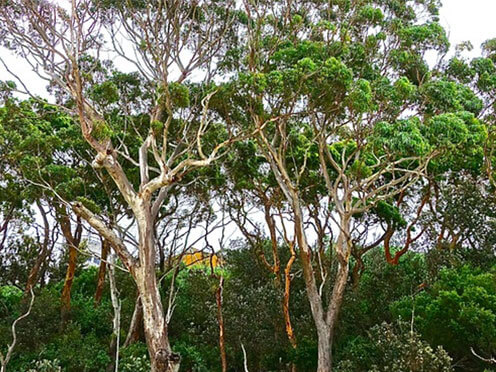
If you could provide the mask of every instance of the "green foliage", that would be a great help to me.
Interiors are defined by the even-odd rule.
[[[370,83],[366,80],[362,79],[356,82],[350,92],[347,98],[349,102],[349,108],[357,112],[366,112],[370,109],[372,101],[372,92]]]
[[[417,89],[415,85],[411,83],[407,77],[401,77],[401,78],[397,80],[394,84],[394,86],[400,98],[404,100],[411,99],[415,93],[416,93]]]
[[[14,286],[0,286],[0,302],[2,310],[0,310],[0,314],[4,310],[11,311],[18,305],[23,296],[23,292],[18,288]]]
[[[477,114],[483,109],[483,102],[467,86],[443,79],[444,80],[434,80],[423,85],[421,92],[424,100],[425,100],[426,109],[428,113],[436,114],[441,112],[468,111]]]
[[[471,356],[468,344],[484,355],[491,355],[494,317],[490,314],[496,291],[494,273],[461,266],[450,269],[441,269],[446,263],[438,262],[435,270],[431,267],[433,260],[423,254],[406,254],[398,266],[387,265],[380,249],[365,257],[365,270],[357,287],[347,291],[335,345],[336,368],[343,371],[368,371],[375,365],[375,370],[408,371],[448,371],[450,364],[445,350],[456,360],[467,359],[466,368],[480,366]],[[280,303],[280,293],[273,275],[261,264],[257,252],[240,245],[224,256],[224,295],[223,312],[226,329],[228,365],[235,370],[244,368],[240,340],[246,348],[250,370],[284,370],[292,362],[301,370],[315,370],[317,345],[301,275],[293,277],[290,310],[298,342],[297,350],[290,346],[285,333]],[[58,371],[59,366],[62,370],[95,372],[104,370],[109,362],[108,349],[111,331],[112,311],[107,291],[99,308],[93,306],[96,275],[96,268],[82,270],[76,277],[73,286],[72,308],[68,325],[60,329],[60,284],[54,282],[38,294],[31,315],[18,326],[19,346],[10,366],[12,370]],[[210,268],[181,270],[176,280],[177,293],[175,310],[169,330],[173,349],[182,355],[182,369],[194,371],[215,371],[219,369],[218,329],[215,298],[218,280],[210,275]],[[120,370],[125,371],[148,371],[149,367],[146,344],[140,342],[121,349]],[[122,299],[123,338],[132,313],[135,290],[124,273],[117,273]],[[412,306],[411,297],[421,285],[430,284],[428,290],[415,296],[415,327],[419,334],[410,334],[410,325],[379,325],[385,322],[392,324],[399,315],[409,322]],[[3,297],[11,298],[12,313],[19,313],[19,291],[10,287],[2,287]],[[0,320],[0,342],[7,343],[10,317]],[[281,266],[288,260],[286,248],[281,247]],[[460,256],[461,263],[479,259]],[[164,288],[168,288],[171,275],[164,279]],[[270,243],[264,249],[270,254]],[[298,272],[298,262],[293,269]],[[164,300],[169,293],[163,292]],[[461,345],[454,351],[454,345]]]
[[[216,348],[202,346],[192,345],[188,342],[177,342],[174,346],[174,350],[181,355],[185,356],[181,363],[182,367],[186,370],[194,372],[207,372],[211,370],[209,364],[209,362],[215,365],[215,360],[218,359],[218,355],[211,355]],[[211,358],[211,360],[207,359]]]
[[[190,106],[190,98],[189,91],[188,87],[182,84],[176,83],[170,83],[168,87],[172,105],[173,107],[184,108]]]
[[[374,146],[378,148],[378,151],[382,151],[399,156],[421,156],[427,153],[429,149],[429,145],[422,134],[421,122],[416,118],[412,118],[405,120],[401,120],[394,123],[381,122],[376,125],[374,129],[373,140]]]
[[[110,139],[113,133],[113,132],[107,123],[103,121],[97,121],[93,123],[93,128],[91,133],[93,137],[97,140],[101,141],[105,140]]]
[[[218,50],[201,50],[176,82],[157,82],[138,73],[119,73],[111,63],[83,53],[77,61],[83,80],[83,94],[102,118],[91,122],[93,139],[102,144],[116,139],[110,147],[133,188],[141,191],[139,169],[134,164],[144,137],[155,136],[148,158],[151,171],[164,168],[156,154],[164,139],[164,157],[171,169],[185,159],[200,158],[199,144],[207,156],[220,143],[238,136],[244,139],[220,151],[225,162],[190,172],[181,170],[159,215],[181,221],[192,201],[224,201],[232,215],[243,214],[240,207],[267,207],[294,218],[278,182],[287,176],[307,218],[312,213],[334,219],[337,202],[325,182],[334,183],[335,193],[345,196],[338,202],[350,211],[353,227],[350,237],[354,286],[348,286],[334,346],[339,371],[451,371],[450,356],[466,369],[480,369],[482,363],[470,355],[470,346],[485,355],[496,355],[496,299],[494,259],[494,204],[486,180],[480,178],[492,160],[494,136],[489,130],[496,116],[496,40],[486,41],[482,56],[469,61],[462,58],[463,45],[449,62],[433,67],[426,61],[429,54],[445,55],[450,45],[445,31],[439,24],[439,0],[340,0],[300,2],[268,1],[247,2],[237,10],[223,9],[227,2],[214,0],[211,4],[182,2],[165,13],[183,14],[178,35],[166,32],[161,36],[184,40],[184,49],[166,52],[173,61],[196,45],[207,46],[212,39],[223,38]],[[215,298],[219,273],[225,276],[223,312],[225,321],[228,364],[232,370],[243,370],[243,344],[246,348],[249,371],[286,370],[291,363],[302,371],[315,370],[317,344],[300,261],[295,261],[291,274],[290,313],[299,346],[292,348],[285,333],[281,302],[283,277],[268,271],[259,258],[272,252],[269,240],[259,236],[256,243],[232,242],[234,248],[225,255],[224,268],[211,273],[207,267],[193,270],[181,269],[175,278],[174,314],[168,331],[174,350],[181,354],[183,371],[214,371],[219,369],[217,308]],[[13,96],[15,83],[0,82],[0,216],[11,210],[24,216],[14,222],[30,233],[37,228],[30,206],[37,202],[53,207],[59,195],[71,202],[78,201],[108,222],[131,212],[108,173],[91,168],[92,154],[75,118],[41,100],[18,101]],[[59,299],[66,256],[56,253],[52,257],[30,317],[18,325],[19,345],[11,365],[13,370],[94,372],[108,369],[112,313],[107,291],[99,307],[94,306],[96,270],[78,268],[71,295],[72,309],[62,323]],[[21,291],[5,283],[24,283],[42,242],[19,231],[19,239],[8,242],[9,254],[0,253],[0,347],[10,342],[9,325],[25,309]],[[417,224],[428,236],[415,242],[419,250],[437,249],[427,254],[405,254],[397,267],[385,265],[380,249],[359,257],[360,241],[369,241],[371,231],[387,224],[395,229],[400,244],[426,184],[424,179],[409,189],[423,164],[433,195]],[[105,23],[120,17],[139,28],[141,16],[157,9],[144,1],[97,0],[82,12],[98,11]],[[316,269],[329,273],[322,285],[324,304],[329,302],[335,265],[332,237],[325,236],[321,255],[311,255]],[[122,350],[121,371],[146,371],[150,369],[145,343],[137,343]],[[130,277],[117,273],[122,300],[123,337],[130,322],[136,291]],[[155,52],[165,40],[137,40],[136,49],[151,62],[142,68],[155,77],[168,73],[153,71],[152,60],[164,58]],[[195,83],[186,70],[192,65],[210,73],[203,52],[223,74],[206,83]],[[77,104],[62,91],[51,86],[58,103],[70,110]],[[285,171],[276,177],[270,152],[278,153]],[[168,300],[172,273],[162,280],[161,295]],[[465,189],[457,184],[471,175],[480,185]],[[418,334],[393,321],[413,319]],[[287,246],[278,247],[282,268],[289,260]],[[457,238],[445,253],[444,231]],[[227,30],[203,31],[216,24],[226,24]],[[212,205],[208,204],[195,218],[200,222]],[[206,95],[213,92],[207,111],[203,106]],[[157,16],[157,28],[170,26]],[[201,117],[204,108],[209,116],[205,122]],[[205,133],[196,134],[203,123]],[[472,269],[470,262],[485,269]],[[189,199],[181,206],[181,195]]]
[[[457,360],[464,357],[468,359],[467,365],[481,365],[475,358],[470,356],[470,348],[472,347],[485,355],[494,355],[496,351],[496,277],[494,269],[489,272],[484,272],[466,265],[459,268],[441,270],[439,279],[431,288],[415,297],[413,304],[411,298],[405,298],[392,305],[392,310],[395,315],[404,319],[409,319],[412,315],[412,309],[415,309],[415,326],[427,341],[434,345],[441,345]]]
[[[84,197],[91,203],[105,203],[106,199],[102,190],[94,185],[96,178],[90,164],[93,159],[89,158],[88,146],[85,142],[75,121],[69,116],[54,106],[35,100],[20,101],[8,100],[0,110],[0,152],[5,154],[0,165],[2,172],[2,193],[6,196],[10,195],[11,202],[25,201],[31,203],[36,199],[41,199],[49,197],[50,193],[46,187],[40,187],[39,184],[48,185],[59,195],[71,201],[79,197]],[[106,122],[97,122],[93,133],[100,139],[108,138],[113,134]],[[85,159],[78,158],[77,154],[85,154]]]
[[[137,342],[126,347],[120,350],[120,361],[119,372],[146,372],[150,370],[150,362],[148,358],[148,353],[147,348],[145,343]]]
[[[448,51],[449,43],[446,33],[442,26],[436,22],[419,25],[414,25],[400,29],[399,36],[404,47],[409,48],[413,46],[422,45],[423,48],[428,49],[439,49],[441,51]]]
[[[445,241],[430,243],[444,250],[431,252],[427,257],[436,256],[454,264],[462,263],[466,261],[470,262],[475,266],[489,270],[494,263],[493,250],[496,240],[493,217],[496,210],[494,196],[491,190],[486,189],[483,182],[477,177],[462,177],[458,175],[448,179],[446,184],[441,190],[437,205],[437,212],[435,216],[431,214],[426,215],[426,221],[430,227],[430,235],[434,235],[435,228],[434,219],[441,219],[446,226],[456,227],[459,238],[454,247],[449,238]]]
[[[437,147],[452,147],[464,142],[469,133],[464,121],[455,114],[441,114],[443,115],[436,116],[431,119],[428,125],[428,134],[433,145]]]
[[[105,81],[104,83],[98,84],[93,85],[90,92],[90,97],[94,100],[101,105],[109,105],[118,101],[119,99],[119,94],[117,85],[111,81]]]
[[[74,324],[68,325],[63,334],[58,337],[54,342],[47,344],[40,353],[45,359],[53,359],[58,358],[62,367],[75,371],[99,371],[103,369],[109,364],[110,358],[106,350],[107,344],[103,343],[104,340],[98,339],[97,334],[91,333],[84,335],[78,325]]]
[[[337,371],[342,372],[368,371],[375,372],[448,372],[453,371],[451,364],[451,358],[442,347],[433,348],[420,338],[418,334],[409,330],[407,323],[401,323],[395,327],[386,323],[381,323],[383,324],[372,327],[368,333],[368,338],[357,339],[356,343],[352,345],[348,351],[349,359],[341,361],[337,367]]]
[[[92,212],[96,214],[100,214],[101,213],[101,209],[94,201],[84,197],[82,196],[76,197],[76,199],[79,202]]]
[[[26,371],[27,372],[62,372],[65,370],[59,365],[59,361],[57,359],[53,360],[54,361],[50,360],[42,359],[44,360],[37,361],[33,363],[34,367]]]
[[[336,342],[336,350],[338,359],[345,358],[340,355],[346,352],[350,345],[356,343],[356,338],[367,337],[365,331],[378,324],[385,322],[392,323],[394,318],[388,308],[389,304],[415,292],[420,285],[430,281],[425,256],[412,253],[408,253],[402,257],[401,263],[396,266],[388,264],[384,258],[384,254],[380,249],[365,256],[364,261],[365,268],[356,287],[347,293],[342,311],[339,336]]]
[[[373,212],[380,218],[396,227],[406,227],[407,222],[401,214],[398,207],[389,203],[385,201],[379,201],[373,209]]]
[[[164,127],[164,123],[158,120],[157,120],[150,122],[150,126],[154,132],[155,133],[158,135],[163,129]]]
[[[146,372],[150,370],[150,364],[149,360],[145,357],[131,357],[126,359],[125,359],[121,362],[120,367],[120,371],[123,372]]]

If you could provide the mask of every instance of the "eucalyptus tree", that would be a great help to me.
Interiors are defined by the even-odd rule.
[[[0,1],[1,40],[3,44],[25,60],[48,82],[58,101],[77,117],[83,137],[93,150],[93,168],[104,168],[113,180],[135,221],[138,234],[138,255],[133,255],[123,239],[83,202],[72,203],[71,207],[76,214],[94,228],[112,247],[135,280],[143,308],[145,331],[153,371],[171,371],[179,368],[179,357],[172,352],[167,335],[167,328],[155,273],[156,261],[155,222],[162,206],[170,191],[189,173],[196,169],[210,165],[241,132],[209,111],[209,101],[217,92],[215,81],[218,71],[218,62],[229,44],[235,1],[130,1],[124,2],[77,0],[53,3],[46,0]],[[99,58],[105,52],[136,70],[136,74],[124,78],[140,80],[136,87],[144,93],[137,101],[130,102],[125,99],[129,92],[120,90],[118,85],[98,70],[106,63]],[[125,137],[132,137],[137,146],[133,148],[126,145]]]
[[[8,202],[11,207],[10,213],[25,211],[26,216],[38,212],[42,222],[41,233],[35,217],[22,223],[27,233],[32,230],[37,239],[39,246],[35,261],[31,269],[25,284],[27,294],[35,284],[40,270],[53,248],[58,236],[56,225],[52,220],[54,206],[42,189],[29,182],[29,178],[24,176],[25,172],[35,173],[42,168],[47,173],[46,165],[51,163],[54,146],[61,143],[51,122],[43,119],[34,113],[29,102],[18,103],[11,97],[6,100],[0,110],[0,149],[2,156],[0,163],[2,170],[1,178],[3,195],[8,198]]]
[[[241,20],[245,25],[244,34],[239,34],[240,41],[228,53],[232,58],[225,67],[237,72],[231,83],[234,88],[216,108],[227,117],[240,117],[237,122],[255,131],[259,151],[265,158],[289,205],[313,319],[316,326],[318,339],[318,371],[330,371],[332,342],[349,274],[350,259],[355,241],[361,237],[364,242],[370,241],[370,237],[362,234],[361,216],[379,207],[393,211],[400,198],[422,179],[435,159],[447,153],[453,153],[464,147],[478,145],[484,140],[484,128],[474,116],[478,109],[478,98],[466,87],[456,83],[448,93],[437,68],[431,68],[426,61],[426,53],[433,52],[441,61],[449,46],[445,32],[438,23],[439,1],[337,1],[267,1],[245,2]],[[337,238],[331,245],[338,266],[329,294],[320,292],[312,260],[313,253],[311,238],[303,222],[310,212],[305,199],[313,192],[320,196],[319,215],[331,210]],[[442,105],[445,93],[454,104]]]
[[[296,258],[296,254],[292,248],[294,245],[287,232],[285,216],[284,212],[285,208],[281,192],[274,178],[267,169],[267,161],[257,153],[257,147],[255,141],[248,141],[243,143],[238,143],[225,159],[224,166],[226,173],[226,182],[220,185],[220,197],[225,199],[230,218],[235,224],[261,262],[273,278],[275,287],[281,292],[281,301],[287,337],[292,347],[296,348],[297,343],[290,317],[289,306],[291,288],[292,266]],[[281,262],[280,251],[282,245],[287,245],[291,253],[290,259],[285,263]]]
[[[290,312],[290,304],[292,281],[299,272],[293,267],[297,259],[296,242],[292,230],[294,222],[286,200],[266,158],[261,153],[256,141],[252,140],[236,144],[225,160],[226,182],[221,188],[222,196],[226,198],[230,216],[262,264],[273,277],[275,287],[280,294],[281,307],[287,338],[293,348],[297,349],[297,340]],[[333,232],[331,228],[331,212],[320,208],[320,200],[325,189],[324,183],[319,181],[315,174],[307,176],[307,185],[310,186],[304,196],[303,201],[308,211],[304,221],[305,227],[315,238],[312,243],[315,248],[315,268],[318,272],[317,278],[320,293],[326,284],[326,279],[329,274],[326,247],[327,242],[332,239]],[[297,146],[298,139],[293,137],[293,144]],[[288,254],[281,252],[286,249]]]
[[[13,245],[18,230],[27,230],[26,225],[33,225],[37,231],[38,227],[31,217],[30,203],[36,204],[40,214],[45,217],[48,212],[40,203],[40,193],[36,193],[34,188],[19,177],[16,167],[13,163],[18,159],[12,152],[19,151],[19,140],[21,136],[15,132],[5,119],[11,116],[11,110],[5,106],[0,109],[0,232],[0,253],[5,257],[6,250]],[[42,233],[37,234],[40,248],[39,254],[35,264],[28,277],[27,286],[27,294],[31,283],[34,281],[43,262],[50,249],[51,229],[47,220],[43,218]],[[2,100],[12,99],[10,91],[15,85],[11,83],[0,84]]]
[[[83,229],[81,218],[72,224],[73,214],[56,196],[62,196],[68,200],[84,199],[89,195],[101,206],[103,211],[111,198],[94,184],[98,181],[98,176],[88,163],[88,159],[85,155],[89,148],[79,134],[79,130],[74,120],[54,106],[47,103],[35,100],[19,101],[10,97],[0,109],[0,139],[3,156],[1,165],[4,170],[2,177],[8,188],[11,184],[23,191],[18,195],[23,198],[27,209],[31,209],[30,203],[36,207],[42,224],[43,239],[39,239],[40,249],[27,279],[26,286],[27,294],[36,283],[39,272],[52,251],[56,243],[60,241],[59,232],[65,241],[68,253],[68,262],[62,294],[63,313],[67,313],[70,308],[72,285],[77,263],[79,245],[82,241]],[[38,226],[34,219],[32,226]]]
[[[488,186],[487,180],[483,172],[483,167],[480,167],[478,174],[474,175],[463,173],[439,183],[437,194],[431,203],[433,208],[428,211],[422,223],[427,230],[427,241],[430,246],[436,247],[440,250],[447,250],[451,252],[458,250],[467,251],[494,252],[495,233],[494,226],[495,200],[494,194]]]
[[[93,200],[92,206],[99,209],[100,213],[110,220],[112,215],[117,215],[118,204],[109,189],[108,180],[90,167],[89,147],[80,134],[76,121],[57,107],[39,99],[33,99],[22,101],[10,97],[1,108],[0,121],[1,128],[0,139],[4,156],[1,163],[6,170],[2,176],[23,191],[20,196],[24,197],[24,204],[35,206],[43,225],[44,237],[40,251],[30,272],[26,286],[27,292],[35,285],[39,271],[56,243],[60,243],[60,234],[68,251],[68,262],[62,294],[63,313],[67,313],[70,308],[72,286],[79,254],[78,250],[83,238],[83,222],[59,199],[74,200]]]

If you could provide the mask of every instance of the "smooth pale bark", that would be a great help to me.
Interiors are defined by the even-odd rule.
[[[11,329],[12,342],[8,346],[5,355],[0,350],[0,372],[7,372],[7,366],[13,354],[14,349],[17,343],[17,336],[16,327],[18,322],[29,316],[31,312],[34,303],[35,297],[33,290],[30,291],[31,298],[28,309],[25,313],[21,315],[17,318],[15,320],[12,324]]]
[[[114,260],[113,255],[110,256],[109,269],[108,271],[109,275],[109,280],[111,299],[113,309],[114,313],[113,322],[113,332],[111,338],[110,350],[111,358],[111,362],[107,368],[107,372],[118,372],[119,366],[120,335],[120,329],[121,305],[119,297],[119,293],[115,279],[115,271],[113,266]]]
[[[214,90],[193,105],[189,113],[179,112],[186,125],[178,131],[172,123],[177,108],[167,86],[172,83],[182,83],[199,71],[215,71],[214,66],[224,41],[228,38],[235,16],[219,17],[219,6],[229,14],[238,6],[233,1],[220,6],[217,2],[200,3],[201,7],[212,19],[203,20],[197,17],[197,6],[186,6],[189,2],[162,2],[163,6],[146,8],[128,6],[111,8],[116,11],[119,19],[117,30],[100,16],[110,9],[93,6],[91,1],[70,1],[61,15],[56,2],[25,1],[0,7],[1,28],[8,36],[8,42],[24,52],[23,57],[40,66],[39,74],[47,77],[65,93],[72,97],[74,112],[78,116],[81,132],[85,140],[95,151],[94,168],[105,168],[129,207],[138,225],[139,237],[139,263],[130,253],[121,239],[100,218],[84,208],[78,201],[72,207],[112,245],[122,262],[134,277],[142,301],[146,336],[150,349],[153,371],[175,370],[179,359],[171,353],[163,311],[155,276],[155,249],[153,235],[153,227],[159,210],[167,194],[167,188],[179,181],[191,170],[207,166],[220,157],[222,149],[239,139],[246,138],[252,134],[228,130],[230,136],[206,154],[202,148],[205,134],[211,121],[209,100],[219,89]],[[153,104],[134,114],[149,115],[149,123],[166,120],[161,131],[150,128],[147,136],[140,129],[137,137],[146,136],[139,149],[139,166],[140,184],[138,189],[128,178],[119,160],[122,156],[131,158],[124,141],[117,141],[119,151],[113,146],[111,138],[98,134],[98,126],[106,124],[106,116],[88,92],[89,77],[82,59],[89,54],[98,56],[103,46],[98,40],[98,35],[111,33],[115,36],[114,32],[128,34],[128,39],[136,39],[136,35],[147,35],[147,42],[138,46],[140,50],[134,61],[144,82],[154,80]],[[176,32],[165,32],[163,27],[181,31],[184,22],[193,19],[201,26],[192,30],[186,27],[184,35],[176,38]],[[122,115],[127,115],[132,107],[125,99],[118,101]],[[11,10],[16,8],[15,4],[22,6],[22,21],[12,19]],[[176,54],[185,49],[191,49],[189,61],[183,60]],[[177,68],[182,71],[174,81],[169,73]],[[150,179],[149,171],[153,168],[159,169],[159,174]],[[213,77],[206,73],[204,82],[208,85]],[[135,133],[134,128],[123,128],[123,132]],[[153,154],[153,160],[147,160],[148,154]]]
[[[312,253],[307,238],[304,224],[303,213],[297,189],[293,184],[287,172],[282,160],[278,157],[277,152],[262,134],[262,146],[266,146],[264,153],[265,157],[269,160],[272,170],[278,183],[286,198],[290,204],[294,219],[294,228],[296,240],[299,250],[307,296],[310,306],[313,320],[317,331],[318,343],[318,365],[317,372],[327,372],[331,371],[331,346],[330,337],[332,328],[328,323],[329,319],[337,320],[337,317],[331,317],[325,314],[323,300],[318,290],[311,258]]]
[[[151,208],[148,200],[141,200],[140,209],[135,209],[140,212],[136,214],[138,226],[140,251],[139,260],[139,265],[134,274],[143,310],[144,328],[146,340],[151,359],[152,372],[170,372],[179,370],[180,360],[179,355],[173,353],[168,339],[166,322],[156,276],[156,248],[155,244],[153,220],[151,212]]]
[[[345,211],[340,218],[340,232],[336,246],[336,251],[338,258],[338,269],[336,274],[330,301],[328,305],[326,324],[328,325],[329,353],[329,371],[332,370],[332,347],[335,331],[338,321],[347,284],[349,273],[349,261],[351,253],[350,228],[351,223],[349,215]]]
[[[105,223],[80,203],[73,204],[74,211],[83,218],[107,240],[131,273],[137,286],[139,296],[141,300],[143,314],[144,332],[150,356],[151,372],[171,372],[179,370],[180,360],[179,355],[172,352],[167,335],[167,327],[157,280],[155,260],[156,254],[156,248],[154,240],[152,217],[149,199],[142,197],[131,200],[138,227],[139,239],[139,261],[130,255],[123,243]]]
[[[338,319],[339,311],[343,298],[349,270],[349,258],[351,253],[350,238],[350,216],[344,208],[340,208],[340,233],[336,247],[336,252],[340,264],[326,313],[324,309],[323,299],[318,289],[311,257],[312,252],[306,234],[304,223],[303,212],[297,188],[293,184],[288,174],[283,162],[267,139],[262,135],[262,142],[265,147],[264,155],[270,162],[271,168],[286,198],[290,204],[294,219],[294,228],[302,265],[306,291],[318,337],[318,363],[317,372],[330,372],[332,368],[332,338]],[[335,196],[334,200],[338,200]]]
[[[293,207],[295,218],[295,231],[298,244],[300,248],[300,256],[303,268],[304,280],[305,280],[307,297],[309,301],[312,315],[317,332],[318,342],[318,372],[326,372],[330,371],[331,361],[331,356],[329,334],[329,328],[325,321],[322,299],[318,291],[313,270],[311,259],[311,252],[307,242],[301,210],[298,202],[294,200]]]
[[[318,343],[318,359],[317,372],[327,372],[331,371],[332,362],[331,361],[331,346],[328,327],[323,324],[318,327],[317,331]]]
[[[146,270],[138,269],[136,272],[136,281],[140,295],[143,310],[144,330],[152,367],[151,372],[171,372],[178,369],[180,360],[177,355],[172,353],[167,334],[167,328],[161,300],[158,288],[158,285],[154,271],[151,273]]]
[[[340,226],[340,232],[336,247],[336,251],[339,262],[339,266],[326,314],[324,314],[323,301],[316,284],[314,272],[311,260],[311,254],[303,223],[303,217],[297,196],[294,196],[292,205],[295,217],[295,231],[298,244],[300,248],[300,254],[306,286],[308,300],[309,300],[314,323],[316,327],[318,340],[318,365],[317,372],[328,372],[332,370],[332,341],[338,320],[340,310],[344,296],[349,272],[349,258],[351,253],[350,238],[350,219],[346,214],[341,215]]]

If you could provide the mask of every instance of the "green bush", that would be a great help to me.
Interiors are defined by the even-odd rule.
[[[39,361],[33,362],[33,368],[30,369],[25,372],[62,372],[66,371],[60,366],[58,359],[52,360],[50,360],[44,359]]]
[[[63,333],[46,346],[40,353],[43,358],[52,360],[59,359],[61,366],[72,372],[99,372],[105,370],[110,361],[108,353],[108,340],[99,338],[94,333],[82,334],[80,328],[77,324],[71,323],[66,326]]]
[[[151,367],[150,366],[150,362],[145,356],[139,357],[134,356],[130,356],[130,357],[122,360],[119,365],[119,372],[149,372]]]
[[[349,358],[341,361],[337,367],[338,372],[419,372],[452,372],[451,359],[442,347],[433,348],[426,342],[422,340],[418,334],[408,329],[409,325],[405,323],[400,323],[395,327],[388,323],[384,323],[373,327],[369,330],[367,338],[358,338],[355,343],[351,345],[348,352]]]
[[[411,319],[413,308],[415,325],[424,338],[433,345],[441,345],[457,360],[461,360],[461,366],[467,370],[484,368],[484,364],[472,355],[470,348],[473,347],[480,355],[496,355],[496,267],[489,272],[484,272],[480,269],[466,265],[458,268],[445,269],[440,272],[439,280],[424,292],[416,296],[414,300],[410,297],[406,297],[392,304],[391,308],[396,317],[404,319]]]

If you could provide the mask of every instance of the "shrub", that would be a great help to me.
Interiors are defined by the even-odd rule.
[[[342,361],[338,364],[337,372],[357,372],[361,371],[378,372],[448,372],[453,370],[451,364],[451,358],[442,347],[433,348],[416,333],[409,330],[407,323],[399,323],[396,327],[386,322],[371,328],[368,333],[368,338],[359,338],[356,343],[352,344],[349,351],[349,358]]]

